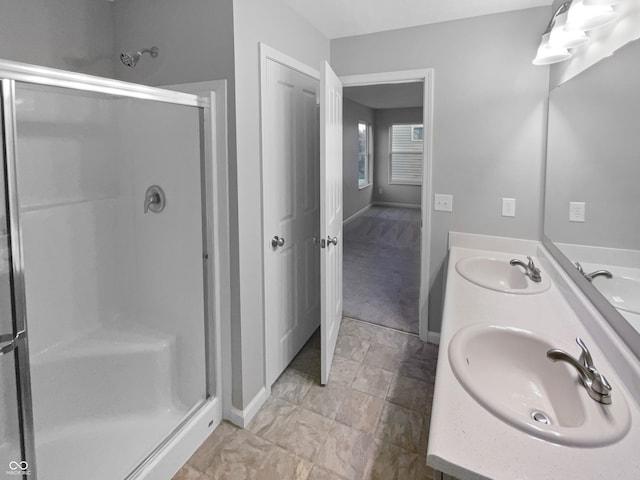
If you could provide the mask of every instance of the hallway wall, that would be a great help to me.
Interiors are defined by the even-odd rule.
[[[347,220],[353,215],[372,204],[374,186],[373,183],[361,189],[358,186],[359,143],[358,138],[358,123],[362,121],[369,122],[374,128],[375,116],[375,110],[344,97],[343,109],[343,220]],[[373,159],[371,163],[374,177],[376,172]],[[374,156],[376,151],[374,146]]]

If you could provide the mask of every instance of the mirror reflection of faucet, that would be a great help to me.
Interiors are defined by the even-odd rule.
[[[165,194],[163,190],[160,186],[156,185],[151,185],[147,190],[145,194],[144,205],[144,211],[145,215],[148,211],[155,213],[159,213],[163,211],[166,205],[166,198]]]
[[[579,272],[591,283],[595,277],[599,276],[603,276],[608,279],[610,279],[614,276],[607,270],[597,270],[593,272],[587,274],[583,269],[583,268],[579,262],[575,262],[575,265]]]
[[[512,259],[509,263],[513,266],[517,265],[522,266],[525,270],[524,274],[528,277],[534,282],[542,282],[541,273],[540,269],[536,267],[533,260],[531,256],[527,256],[528,264],[518,259]]]

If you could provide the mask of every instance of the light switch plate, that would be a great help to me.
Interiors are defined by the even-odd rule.
[[[516,205],[516,199],[514,198],[502,198],[502,216],[507,217],[515,217]]]
[[[570,202],[569,217],[570,222],[585,222],[585,216],[586,206],[585,202]]]
[[[452,212],[453,204],[453,199],[452,195],[440,194],[435,194],[434,206],[434,210],[439,211]]]

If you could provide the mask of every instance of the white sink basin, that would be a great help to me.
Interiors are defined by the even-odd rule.
[[[593,447],[606,445],[616,442],[628,432],[631,424],[630,412],[622,391],[612,384],[612,405],[603,405],[591,399],[580,381],[576,370],[563,362],[554,362],[547,358],[546,353],[549,349],[560,348],[577,357],[579,350],[575,347],[566,348],[528,331],[516,328],[481,324],[474,324],[461,329],[453,336],[448,348],[448,355],[453,372],[460,383],[477,402],[501,420],[535,437],[558,444],[580,447]],[[597,356],[594,360],[597,368],[598,362]],[[606,377],[609,372],[601,371]]]
[[[548,277],[542,272],[542,282],[534,282],[525,275],[523,267],[510,265],[509,259],[480,256],[474,256],[461,259],[456,264],[456,269],[459,274],[469,281],[482,287],[496,291],[514,294],[538,294],[547,291],[550,287],[551,283]]]
[[[640,281],[630,277],[615,275],[610,279],[600,276],[594,278],[592,283],[605,297],[612,305],[618,309],[636,314],[640,314]]]

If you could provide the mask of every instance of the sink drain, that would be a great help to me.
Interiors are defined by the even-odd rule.
[[[552,423],[551,421],[547,416],[547,415],[542,412],[537,411],[533,411],[531,415],[531,418],[535,421],[546,425],[550,425]]]

